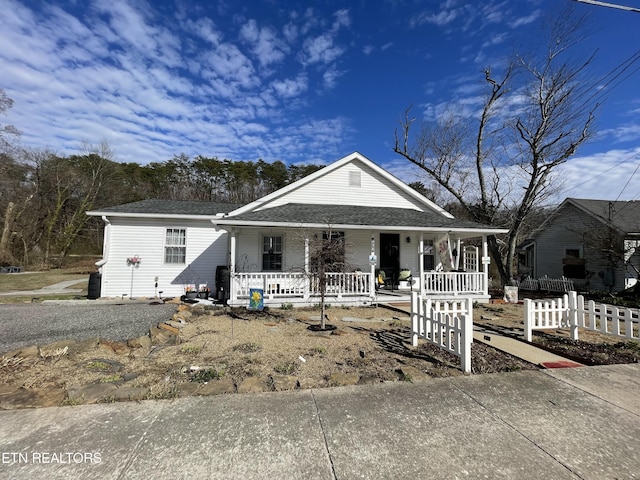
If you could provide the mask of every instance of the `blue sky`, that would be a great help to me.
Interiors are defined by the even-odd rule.
[[[585,53],[598,48],[592,76],[601,78],[640,49],[640,14],[560,0],[444,1],[391,0],[342,2],[133,0],[63,1],[55,2],[0,0],[0,85],[16,104],[1,121],[22,130],[22,146],[51,149],[63,155],[80,152],[83,144],[106,141],[115,149],[117,161],[145,163],[167,160],[180,153],[232,159],[326,164],[357,150],[407,182],[426,179],[393,152],[394,132],[406,106],[413,105],[415,115],[431,118],[452,102],[474,113],[479,105],[484,67],[500,68],[512,51],[527,49],[539,35],[541,17],[568,3],[575,3],[577,13],[590,13],[589,39],[580,45]],[[566,187],[561,196],[628,200],[640,198],[640,114],[639,61],[608,87],[599,116],[597,137],[562,169]],[[627,5],[640,6],[639,0],[626,0]]]

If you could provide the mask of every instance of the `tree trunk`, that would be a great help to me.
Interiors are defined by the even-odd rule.
[[[13,256],[9,248],[9,244],[13,227],[13,213],[15,206],[14,202],[9,202],[5,214],[5,220],[2,235],[0,238],[0,261],[6,261],[12,263],[14,263],[10,261],[13,260]]]

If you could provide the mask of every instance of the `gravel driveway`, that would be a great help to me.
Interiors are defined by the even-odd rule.
[[[82,340],[96,337],[110,340],[119,341],[141,336],[148,332],[150,327],[170,318],[176,310],[176,305],[122,304],[96,305],[56,305],[26,304],[22,305],[8,304],[0,306],[0,354],[29,345],[43,345],[62,340]]]

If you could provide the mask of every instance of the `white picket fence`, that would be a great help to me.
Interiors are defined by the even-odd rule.
[[[578,340],[578,329],[582,328],[600,333],[631,339],[640,340],[640,309],[623,308],[602,303],[597,303],[592,300],[586,302],[583,296],[578,294],[574,291],[570,291],[561,298],[536,301],[529,299],[524,299],[525,331],[525,337],[528,342],[532,341],[532,330],[553,329],[570,329],[572,339]]]
[[[546,276],[539,279],[528,277],[521,280],[516,280],[516,285],[519,289],[532,291],[541,290],[552,292],[568,292],[574,290],[574,285],[573,281],[565,277],[557,278],[550,278]]]
[[[418,292],[413,292],[411,296],[412,343],[414,347],[418,345],[418,339],[422,338],[439,347],[461,358],[461,369],[466,373],[471,373],[471,345],[473,341],[473,325],[472,298],[453,300],[438,300],[421,298]]]

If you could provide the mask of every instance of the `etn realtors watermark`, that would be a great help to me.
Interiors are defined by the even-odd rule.
[[[0,452],[0,464],[8,465],[19,464],[100,464],[102,461],[101,452]]]

